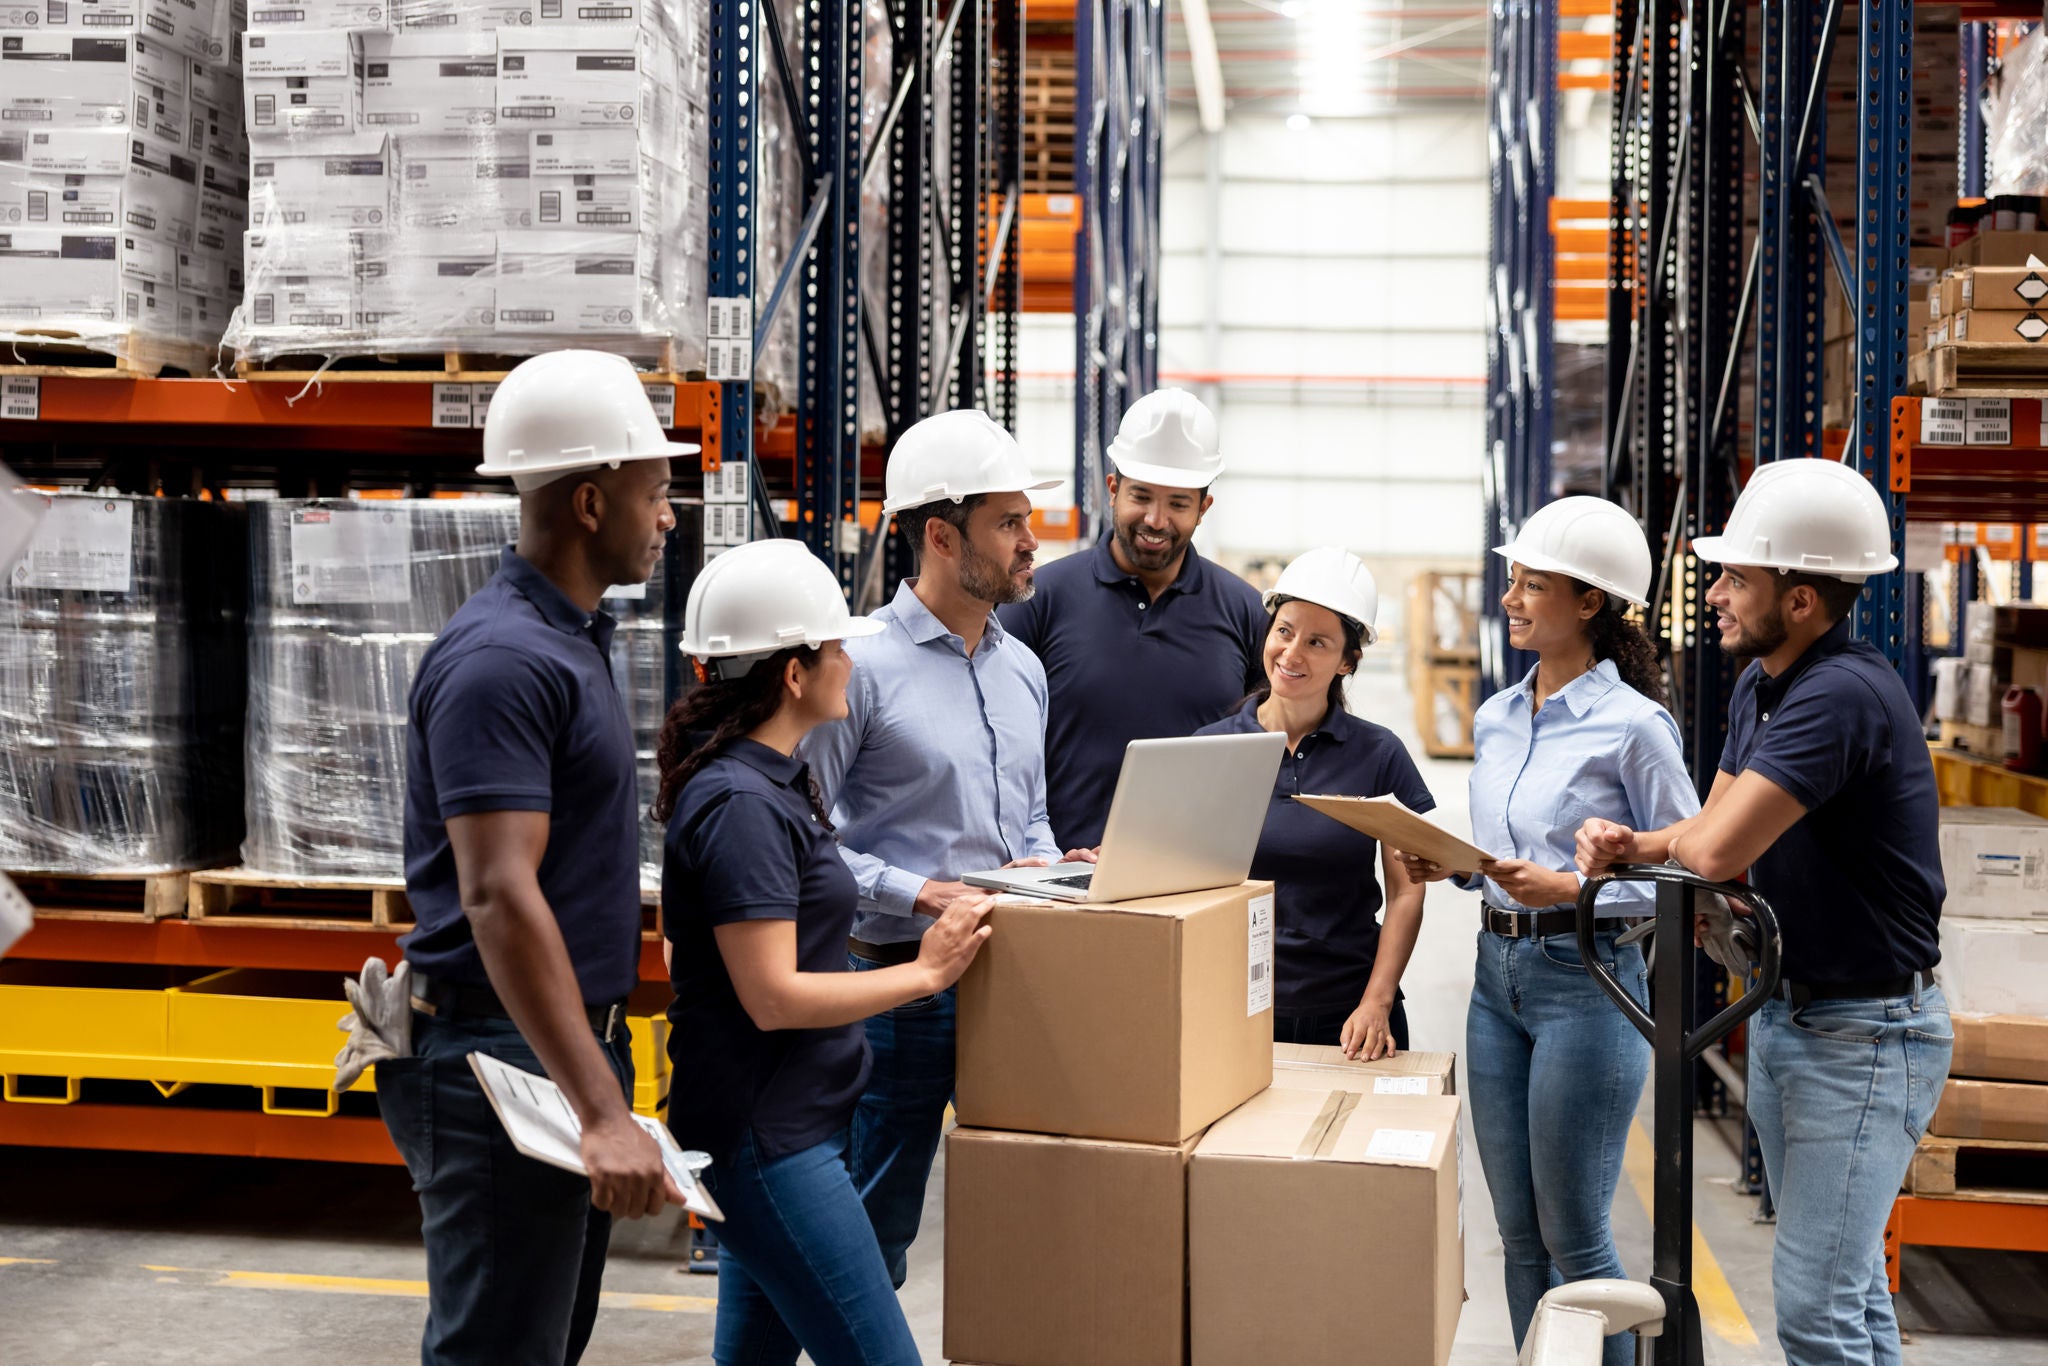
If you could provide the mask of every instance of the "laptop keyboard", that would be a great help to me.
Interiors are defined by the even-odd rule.
[[[1079,890],[1088,888],[1092,880],[1092,872],[1064,877],[1045,879],[1044,884],[1049,885]]]

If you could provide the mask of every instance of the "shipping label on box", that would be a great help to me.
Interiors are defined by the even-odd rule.
[[[394,215],[405,227],[459,231],[514,230],[530,226],[532,218],[527,136],[486,134],[461,137],[407,136],[394,141]]]
[[[1940,810],[1939,845],[1947,894],[1944,912],[1958,916],[2048,920],[2048,820],[2012,808],[1946,807]]]
[[[496,122],[498,56],[492,34],[404,32],[393,34],[370,34],[363,37],[364,89],[363,117],[367,125],[397,132],[457,134],[488,127]]]
[[[652,320],[646,316],[651,271],[643,239],[629,234],[532,233],[509,235],[500,242],[497,319],[499,332],[611,334],[634,332]]]
[[[350,138],[325,139],[303,145],[305,154],[261,155],[251,163],[250,221],[253,227],[303,226],[321,228],[378,228],[389,220],[391,195],[387,141],[381,134],[365,134]]]
[[[198,164],[181,146],[136,134],[129,139],[130,159],[123,197],[124,225],[177,247],[192,245],[196,225],[198,189]]]
[[[386,0],[257,0],[250,13],[250,23],[261,30],[296,28],[337,31],[382,32],[389,27],[391,12]]]
[[[641,57],[646,44],[638,32],[588,28],[499,31],[498,109],[502,119],[560,127],[618,128],[637,125],[645,86]]]
[[[293,510],[289,534],[292,598],[295,603],[353,604],[402,603],[411,599],[412,528],[409,511],[367,504],[357,507],[334,505]]]
[[[1372,1061],[1349,1059],[1338,1046],[1275,1044],[1273,1086],[1306,1089],[1350,1088],[1374,1095],[1439,1095],[1456,1093],[1454,1053],[1408,1052]]]
[[[528,29],[534,24],[534,0],[396,0],[393,12],[397,27],[409,30],[436,30],[492,33],[502,29]]]
[[[13,573],[14,584],[28,588],[96,592],[128,593],[133,580],[133,500],[45,496],[43,516]]]

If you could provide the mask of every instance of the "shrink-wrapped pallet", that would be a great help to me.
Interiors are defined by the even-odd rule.
[[[668,537],[666,553],[648,584],[612,590],[604,599],[602,607],[618,621],[611,652],[613,677],[625,702],[635,738],[642,879],[648,886],[660,884],[664,830],[648,815],[660,788],[657,751],[661,729],[672,700],[686,691],[691,679],[690,662],[679,653],[683,607],[703,557],[703,505],[693,500],[673,503],[676,525]]]

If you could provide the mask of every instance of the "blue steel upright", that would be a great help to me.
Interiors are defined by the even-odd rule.
[[[758,0],[710,0],[709,166],[707,256],[709,297],[755,299],[756,180],[758,155],[759,29]],[[721,460],[752,462],[754,418],[750,380],[731,380],[721,383]]]

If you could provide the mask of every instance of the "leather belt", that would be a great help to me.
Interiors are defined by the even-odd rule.
[[[885,944],[874,944],[850,937],[847,941],[847,950],[850,955],[863,961],[880,966],[895,966],[913,962],[917,959],[919,951],[919,941],[909,941]]]
[[[441,1019],[480,1018],[510,1020],[512,1015],[491,987],[432,980],[416,973],[412,977],[413,1008],[423,1013]],[[582,1008],[592,1028],[609,1044],[622,1026],[625,1001],[621,1000],[607,1005],[584,1004]]]
[[[1577,914],[1575,909],[1556,909],[1538,912],[1510,911],[1487,904],[1482,905],[1482,927],[1489,932],[1510,939],[1522,939],[1576,932]]]
[[[1884,999],[1915,994],[1932,981],[1931,972],[1923,971],[1893,978],[1854,982],[1805,983],[1781,980],[1776,995],[1785,1000],[1797,1011],[1818,1000]]]

